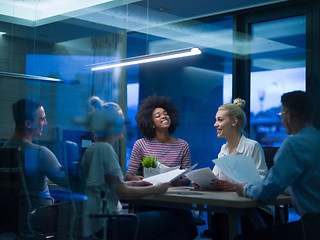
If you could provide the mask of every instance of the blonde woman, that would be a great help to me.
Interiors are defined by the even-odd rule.
[[[246,123],[246,116],[243,110],[246,102],[242,99],[236,98],[232,104],[225,104],[219,107],[216,116],[216,121],[214,125],[217,131],[217,137],[226,139],[227,143],[222,146],[218,158],[225,156],[232,153],[236,155],[242,154],[243,155],[252,157],[259,173],[261,178],[263,179],[267,172],[267,168],[264,153],[259,143],[244,136],[243,129]],[[213,172],[218,178],[218,180],[212,182],[213,186],[220,190],[227,191],[234,191],[235,183],[230,179],[220,170],[218,166],[213,167]]]
[[[228,141],[221,148],[218,158],[224,157],[229,154],[241,155],[249,156],[253,158],[256,167],[259,172],[261,178],[264,178],[268,171],[266,165],[264,153],[259,143],[244,136],[243,129],[246,123],[246,116],[243,110],[246,102],[242,99],[237,98],[232,103],[223,105],[219,107],[215,117],[215,123],[214,125],[217,131],[217,137],[226,139]],[[214,213],[212,219],[213,238],[218,239],[229,239],[227,226],[228,226],[227,214],[220,214]],[[224,174],[218,166],[214,166],[213,173],[219,178],[212,181],[211,185],[215,187],[215,189],[222,191],[235,191],[235,182],[233,181]],[[258,210],[266,221],[270,225],[273,221],[272,210],[268,208],[263,210],[259,209]],[[252,228],[251,224],[245,217],[242,221],[243,232]],[[192,183],[195,189],[201,189],[197,184]]]

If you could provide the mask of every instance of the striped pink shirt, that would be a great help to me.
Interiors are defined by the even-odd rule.
[[[130,159],[128,171],[127,173],[136,174],[138,170],[140,162],[144,156],[156,156],[159,162],[169,167],[181,166],[180,169],[189,168],[191,165],[190,149],[188,143],[184,140],[179,138],[173,143],[160,143],[155,138],[151,139],[143,138],[136,141],[133,147]]]

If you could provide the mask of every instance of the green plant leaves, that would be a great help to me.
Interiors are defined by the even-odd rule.
[[[154,156],[145,156],[141,161],[141,162],[143,166],[143,167],[150,168],[156,168],[157,166],[157,162],[158,162],[156,157]]]

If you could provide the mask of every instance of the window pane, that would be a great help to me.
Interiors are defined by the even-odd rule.
[[[127,67],[127,79],[130,84],[136,80],[139,84],[139,103],[148,96],[156,93],[157,95],[170,97],[172,101],[178,109],[180,114],[180,122],[178,127],[173,135],[178,138],[182,138],[188,142],[190,147],[192,164],[198,163],[197,168],[206,167],[213,167],[212,159],[216,158],[225,139],[220,139],[216,137],[216,130],[214,126],[215,116],[218,107],[226,101],[230,103],[232,94],[232,42],[233,36],[232,31],[233,21],[231,16],[217,19],[207,19],[199,21],[188,21],[178,24],[163,26],[151,31],[168,35],[168,39],[157,36],[146,36],[140,33],[132,33],[128,34],[127,43],[127,52],[128,56],[136,56],[145,51],[147,38],[149,53],[153,53],[189,47],[196,45],[200,47],[202,54],[194,57],[164,61],[162,62],[145,64],[138,67]],[[130,132],[128,128],[128,144],[130,138],[135,140],[144,137],[139,131],[130,127]],[[183,35],[170,33],[169,31],[163,32],[164,29],[175,29],[178,33],[184,25],[190,27],[184,30]],[[127,145],[127,167],[134,141]],[[136,91],[128,86],[128,112],[129,114],[130,97],[131,91]],[[131,116],[132,121],[130,126],[136,123],[133,116]],[[130,135],[136,133],[133,139]]]
[[[297,90],[306,90],[305,69],[305,55],[306,21],[305,16],[297,16],[288,18],[258,23],[252,25],[252,36],[253,34],[252,49],[251,82],[251,107],[250,131],[251,137],[259,141],[262,146],[280,146],[282,142],[287,135],[281,121],[276,115],[281,110],[281,95],[286,92]]]

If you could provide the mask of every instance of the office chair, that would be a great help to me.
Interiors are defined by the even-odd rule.
[[[64,152],[64,160],[63,164],[66,169],[67,170],[69,175],[74,175],[78,174],[78,169],[81,157],[80,155],[79,148],[77,144],[77,143],[70,141],[65,141],[63,146]]]
[[[31,238],[36,239],[49,239],[54,237],[51,235],[46,235],[34,231],[31,225],[30,218],[33,211],[24,174],[24,154],[21,147],[0,147],[0,207],[1,211],[0,226],[0,233],[11,233],[16,235],[17,239],[27,239]]]
[[[74,240],[82,240],[82,225],[83,203],[87,201],[85,181],[79,168],[80,162],[81,160],[80,149],[77,143],[70,141],[63,141],[63,148],[64,154],[62,166],[64,167],[66,176],[69,182],[69,187],[72,191],[67,191],[67,196],[71,201],[71,209],[74,214],[70,220],[70,231],[71,235]]]
[[[265,157],[266,164],[268,169],[270,169],[274,164],[274,163],[273,159],[275,155],[279,148],[277,147],[263,147],[263,149]]]
[[[103,234],[103,240],[109,240],[107,239],[116,240],[120,240],[117,235],[117,231],[111,231],[109,234],[108,229],[108,225],[113,223],[112,228],[113,229],[120,227],[121,230],[121,225],[117,222],[122,220],[123,219],[132,220],[132,224],[134,224],[134,230],[132,234],[132,240],[136,240],[139,228],[140,222],[139,218],[136,214],[132,213],[111,214],[106,214],[102,213],[104,214],[91,214],[90,213],[89,218],[102,218],[104,219]],[[107,202],[104,198],[105,192],[101,191],[103,192],[100,193],[102,202],[103,202],[102,207],[102,212],[105,212],[105,207],[107,206]],[[81,226],[82,224],[79,220],[77,224]],[[80,214],[77,215],[81,216],[82,210]],[[130,222],[126,222],[127,225]],[[79,232],[78,230],[78,234],[79,236]],[[83,180],[84,182],[84,177]]]
[[[9,233],[14,235],[16,239],[31,239],[35,240],[50,239],[56,239],[56,235],[58,227],[57,217],[59,213],[70,208],[64,203],[59,203],[47,206],[40,207],[36,209],[33,207],[30,198],[29,192],[24,173],[24,152],[20,146],[18,147],[0,147],[0,211],[1,215],[0,220],[0,235]],[[41,224],[45,225],[43,230],[35,230],[36,225],[31,223],[31,218],[40,213],[41,211],[46,219],[41,220]],[[49,221],[47,213],[54,215],[51,221]],[[67,238],[69,233],[66,230],[64,238]]]
[[[289,205],[278,205],[276,206],[275,207],[275,223],[278,224],[287,223],[289,218],[289,209],[288,211]],[[269,169],[274,165],[274,161],[273,160],[275,155],[279,148],[277,147],[263,147],[264,155],[265,153],[265,158],[268,169]]]

